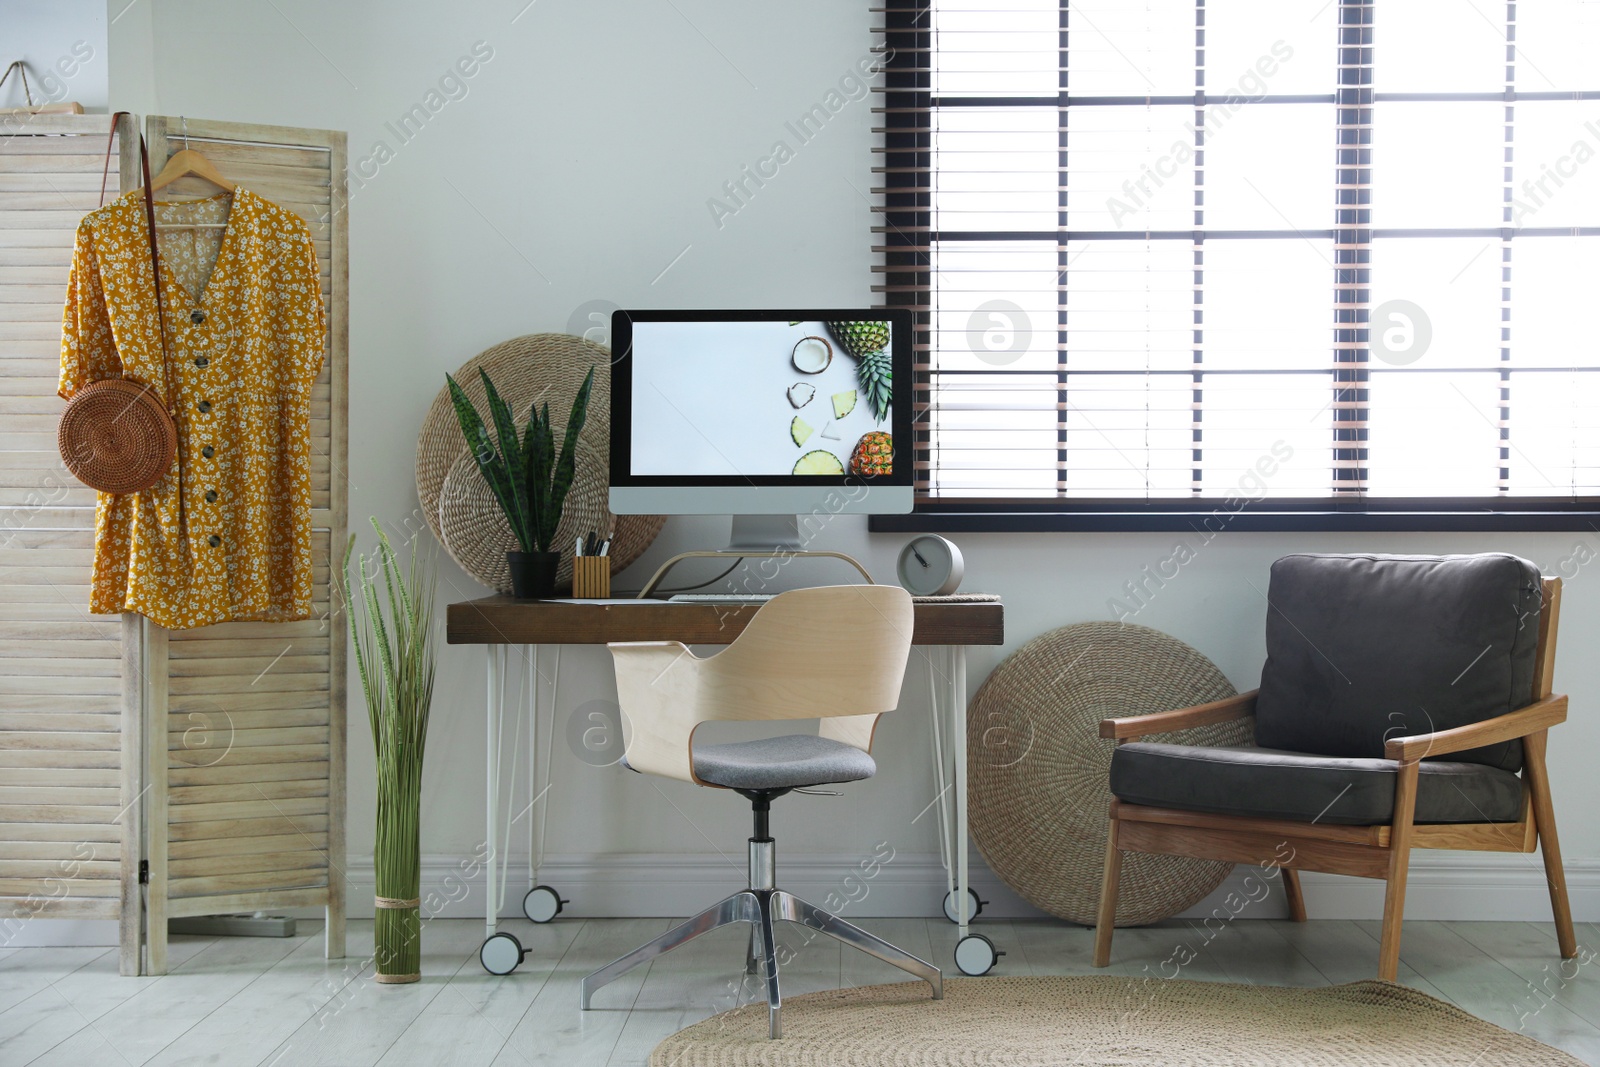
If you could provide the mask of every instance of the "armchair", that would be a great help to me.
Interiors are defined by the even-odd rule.
[[[1395,981],[1410,853],[1415,847],[1529,853],[1541,847],[1561,956],[1573,959],[1577,951],[1546,766],[1547,730],[1567,718],[1567,697],[1551,692],[1562,583],[1512,555],[1446,557],[1297,555],[1275,562],[1268,596],[1267,657],[1260,689],[1201,706],[1101,722],[1100,737],[1115,741],[1107,848],[1093,964],[1108,965],[1123,851],[1274,865],[1282,869],[1292,919],[1307,918],[1297,872],[1308,869],[1386,881],[1378,977]],[[1152,735],[1237,718],[1254,718],[1256,747],[1200,748],[1147,741]]]

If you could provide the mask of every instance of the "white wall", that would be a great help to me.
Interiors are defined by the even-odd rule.
[[[400,522],[417,506],[411,460],[417,428],[445,373],[488,346],[521,333],[563,330],[589,300],[639,306],[855,305],[870,302],[870,105],[852,102],[736,215],[715,222],[706,201],[787,133],[783,125],[818,101],[868,49],[870,16],[862,0],[785,5],[689,0],[579,3],[575,0],[354,3],[145,0],[111,25],[112,104],[135,111],[349,130],[355,192],[351,209],[351,515]],[[1600,918],[1592,871],[1600,864],[1600,830],[1588,817],[1600,794],[1590,755],[1600,737],[1591,706],[1598,680],[1590,648],[1599,630],[1595,569],[1559,569],[1577,541],[1600,550],[1600,535],[1368,535],[1223,533],[1135,619],[1181,637],[1214,659],[1241,690],[1255,684],[1263,656],[1264,580],[1272,559],[1295,550],[1513,551],[1569,578],[1558,685],[1574,696],[1574,720],[1559,730],[1550,758],[1567,853],[1583,887],[1578,908]],[[604,652],[569,651],[563,658],[549,844],[568,877],[583,884],[575,910],[678,910],[739,878],[748,813],[726,795],[586,765],[570,757],[563,732],[577,704],[614,695]],[[829,864],[867,857],[879,841],[894,846],[907,889],[883,895],[884,908],[929,906],[943,883],[927,860],[936,848],[931,816],[916,820],[933,795],[926,724],[927,676],[918,661],[900,709],[879,730],[880,775],[837,798],[786,798],[773,815],[785,858],[811,854],[804,878],[826,883]],[[971,588],[1005,595],[1008,647],[973,653],[974,688],[1009,649],[1059,624],[1108,618],[1107,599],[1172,550],[1172,534],[960,536]],[[424,803],[424,848],[436,878],[473,854],[483,838],[483,652],[449,647],[442,655]],[[358,875],[371,843],[373,771],[357,684],[351,683],[350,854]],[[1507,857],[1492,889],[1438,903],[1488,915],[1536,914],[1537,857]],[[388,129],[481,41],[493,55],[409,144]],[[823,534],[824,546],[854,553],[885,579],[902,538],[867,534],[863,519],[838,519]],[[727,520],[672,520],[652,551],[621,582],[636,584],[672,551],[721,543]],[[1311,904],[1376,915],[1376,899],[1316,885]],[[1442,868],[1413,878],[1417,888],[1489,884]],[[467,599],[485,592],[446,562],[444,598]],[[828,581],[839,574],[823,564],[793,566],[798,581]],[[669,871],[644,854],[679,855]],[[607,868],[630,885],[605,891]],[[1418,868],[1461,857],[1424,855]]]
[[[5,35],[0,68],[19,58],[27,64],[28,85],[34,105],[77,101],[89,112],[105,111],[109,80],[107,55],[108,5],[100,0],[0,0],[0,30]],[[0,91],[0,108],[26,107],[28,97],[17,74],[13,73]],[[112,15],[128,0],[113,1]]]

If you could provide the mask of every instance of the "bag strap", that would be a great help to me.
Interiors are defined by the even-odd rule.
[[[153,193],[148,151],[145,139],[141,133],[139,142],[147,229],[161,343],[164,402],[170,416],[177,418],[171,387],[171,369],[164,320],[164,305],[159,255],[157,245]],[[121,120],[125,117],[131,118],[131,112],[119,111],[112,116],[104,164],[100,202],[104,204],[112,151]]]

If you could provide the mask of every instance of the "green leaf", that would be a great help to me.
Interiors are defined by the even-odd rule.
[[[511,497],[516,509],[515,514],[508,513],[507,517],[513,529],[531,530],[524,458],[511,411],[485,371],[479,368],[497,435],[500,453],[505,463],[508,483],[512,490]]]
[[[552,509],[551,494],[551,471],[554,465],[554,443],[547,402],[541,411],[536,404],[531,413],[530,431],[535,431],[529,455],[528,474],[529,495],[531,504],[533,537],[540,551],[549,551],[556,523],[547,521]]]
[[[531,551],[531,530],[525,523],[519,528],[517,521],[518,511],[505,462],[498,453],[481,417],[461,387],[450,374],[446,374],[447,381],[455,410],[465,438],[483,476],[510,522],[522,551]]]
[[[553,538],[555,530],[563,510],[566,497],[575,477],[576,447],[582,429],[586,421],[588,404],[594,377],[594,368],[592,365],[575,398],[566,428],[561,453],[554,470],[551,492],[551,514],[544,517],[548,523],[549,537]]]

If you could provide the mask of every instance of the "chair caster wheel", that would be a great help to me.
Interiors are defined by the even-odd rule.
[[[999,957],[1006,954],[996,950],[992,942],[984,935],[975,934],[962,938],[955,947],[954,957],[957,967],[964,974],[970,976],[981,976],[987,974],[996,964]]]
[[[946,894],[943,901],[943,910],[946,917],[951,924],[959,924],[960,920],[957,911],[959,903],[959,891],[953,890]],[[969,887],[967,891],[968,897],[968,913],[967,917],[969,921],[981,914],[983,907],[989,902],[980,900],[975,890]]]
[[[503,976],[511,974],[531,950],[523,949],[518,939],[508,933],[501,932],[488,937],[480,948],[480,963],[487,972],[499,976]]]
[[[542,924],[550,922],[561,913],[564,905],[570,901],[560,898],[554,889],[545,885],[538,885],[529,890],[525,895],[522,904],[522,909],[529,920],[535,923]]]

